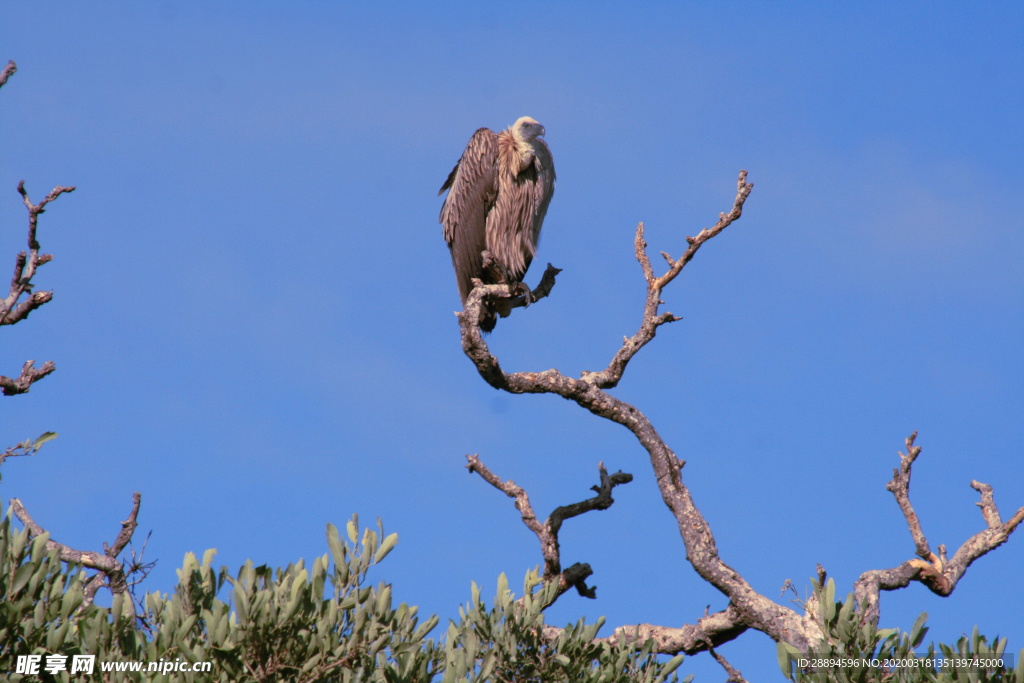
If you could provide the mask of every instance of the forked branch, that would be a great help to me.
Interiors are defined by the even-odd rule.
[[[133,508],[128,518],[121,523],[121,529],[111,547],[104,543],[104,553],[93,551],[79,551],[52,540],[47,540],[46,547],[47,551],[58,550],[62,561],[97,570],[97,574],[88,581],[84,589],[85,599],[79,609],[83,610],[93,602],[97,589],[106,584],[113,594],[128,597],[129,583],[124,566],[118,557],[129,543],[137,527],[137,521],[141,500],[141,494],[137,492],[133,494]],[[10,501],[14,513],[34,538],[49,533],[35,522],[19,499],[15,498]],[[134,601],[130,598],[127,602],[134,609]]]
[[[39,253],[40,245],[37,239],[38,215],[45,212],[45,206],[64,193],[72,192],[77,188],[57,186],[37,205],[32,203],[24,186],[24,180],[18,184],[18,190],[29,213],[28,252],[20,252],[17,256],[13,275],[8,295],[0,304],[0,325],[13,325],[28,317],[31,312],[52,299],[52,292],[31,292],[33,285],[32,280],[38,267],[52,260],[52,255]],[[27,292],[31,295],[24,301],[19,303],[20,298]]]
[[[513,499],[525,525],[538,537],[544,559],[544,570],[542,578],[545,584],[556,581],[559,585],[555,600],[574,586],[582,597],[596,598],[596,587],[588,587],[584,581],[594,573],[588,563],[576,563],[563,571],[561,567],[558,534],[564,520],[595,510],[606,510],[613,504],[612,490],[615,486],[632,481],[632,474],[617,472],[609,476],[603,464],[599,463],[600,484],[591,488],[599,495],[580,502],[556,508],[543,523],[538,520],[532,508],[527,492],[511,480],[503,481],[481,462],[477,454],[466,456],[468,461],[467,468],[471,473],[477,473],[487,482]]]
[[[34,360],[29,360],[24,364],[19,376],[13,379],[5,376],[0,375],[0,388],[5,396],[10,396],[20,394],[27,393],[33,383],[52,373],[55,369],[55,364],[51,361],[47,361],[39,368],[34,368]]]
[[[1004,543],[1024,519],[1024,507],[1019,508],[1011,519],[1004,523],[994,501],[992,486],[973,480],[970,485],[981,494],[981,501],[977,504],[981,509],[987,528],[966,540],[956,552],[951,560],[947,559],[946,545],[941,544],[937,555],[932,552],[909,498],[909,489],[912,467],[921,451],[920,447],[914,445],[917,435],[916,431],[906,440],[907,454],[900,453],[900,466],[894,470],[893,478],[886,486],[893,493],[910,529],[918,558],[909,560],[894,568],[886,570],[874,570],[863,573],[855,584],[855,595],[863,613],[862,618],[866,621],[878,622],[880,591],[896,590],[907,586],[913,581],[918,581],[934,593],[944,597],[951,594],[968,567],[977,559]]]

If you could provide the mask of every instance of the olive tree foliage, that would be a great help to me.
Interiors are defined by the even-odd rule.
[[[897,629],[879,629],[875,623],[863,620],[854,593],[849,593],[843,602],[835,601],[835,581],[822,582],[823,574],[816,580],[812,578],[813,594],[810,600],[823,636],[808,652],[802,652],[783,642],[776,645],[781,672],[794,683],[915,683],[922,681],[933,683],[1024,683],[1024,648],[1018,653],[1015,668],[1012,658],[1006,657],[1007,639],[994,638],[992,644],[974,628],[972,635],[959,638],[955,646],[929,644],[926,650],[920,649],[928,629],[925,625],[928,613],[922,613],[908,632]],[[843,665],[819,666],[829,662]]]
[[[116,594],[110,608],[84,604],[85,570],[61,559],[59,549],[47,550],[48,534],[33,537],[28,529],[15,530],[10,513],[0,524],[0,672],[14,672],[18,655],[93,655],[110,670],[101,673],[108,681],[329,681],[386,683],[448,681],[577,681],[591,683],[661,683],[671,677],[683,656],[660,662],[654,655],[654,642],[607,644],[594,638],[601,624],[569,626],[553,640],[545,639],[542,607],[552,588],[532,594],[539,581],[536,571],[527,575],[524,598],[516,598],[502,575],[492,608],[487,608],[474,585],[471,600],[439,640],[428,637],[438,622],[437,616],[420,621],[416,607],[392,604],[390,584],[366,585],[367,572],[383,560],[397,542],[397,535],[360,527],[355,516],[349,522],[345,539],[332,524],[327,527],[328,552],[306,565],[301,559],[281,570],[248,562],[233,575],[212,565],[215,550],[206,551],[201,562],[191,553],[186,556],[173,594],[148,593],[141,611],[132,610],[129,599]],[[117,670],[135,662],[160,664],[164,662],[211,663],[210,672]],[[88,676],[67,673],[62,680],[89,680]],[[25,679],[13,673],[11,682]]]
[[[381,534],[364,528],[361,545],[340,541],[335,527],[327,527],[331,553],[315,559],[308,569],[301,560],[281,570],[247,563],[233,576],[210,565],[216,551],[206,551],[201,563],[191,553],[186,556],[173,594],[147,593],[141,613],[133,609],[128,598],[116,593],[110,608],[84,604],[85,570],[61,560],[58,549],[47,550],[48,534],[32,538],[27,528],[16,532],[10,515],[0,523],[0,556],[3,560],[0,583],[0,671],[14,672],[18,655],[94,655],[99,663],[180,661],[212,663],[210,672],[172,674],[170,680],[267,681],[279,680],[430,681],[440,662],[435,646],[424,638],[436,623],[436,617],[419,624],[415,608],[391,605],[389,585],[364,586],[367,571],[387,554],[397,540],[394,534],[378,544]],[[141,680],[137,672],[113,671],[109,681]],[[355,518],[349,525],[350,537],[357,535]],[[217,596],[227,586],[229,604]],[[156,680],[159,673],[151,673],[142,680]]]

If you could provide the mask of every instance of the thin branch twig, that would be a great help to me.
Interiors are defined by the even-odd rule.
[[[17,66],[13,60],[10,60],[0,74],[0,87],[5,85],[10,76],[14,74],[17,70]]]
[[[714,659],[725,669],[728,675],[727,682],[732,683],[748,683],[739,670],[734,668],[726,659],[713,648],[709,648],[709,652]]]

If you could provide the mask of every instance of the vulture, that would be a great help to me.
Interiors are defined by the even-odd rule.
[[[536,250],[543,221],[554,191],[555,173],[551,152],[543,138],[546,128],[531,117],[522,117],[506,130],[496,133],[485,127],[475,132],[438,194],[448,191],[440,215],[444,239],[449,247],[463,306],[473,288],[472,279],[477,277],[486,284],[507,284],[520,290],[530,291],[522,283]],[[481,314],[480,327],[486,333],[494,329],[498,311],[489,305]],[[496,261],[485,268],[482,254],[487,249]]]

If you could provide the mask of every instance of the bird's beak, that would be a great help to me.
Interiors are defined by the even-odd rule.
[[[540,128],[540,136],[542,136],[546,135],[546,130],[543,125]]]

